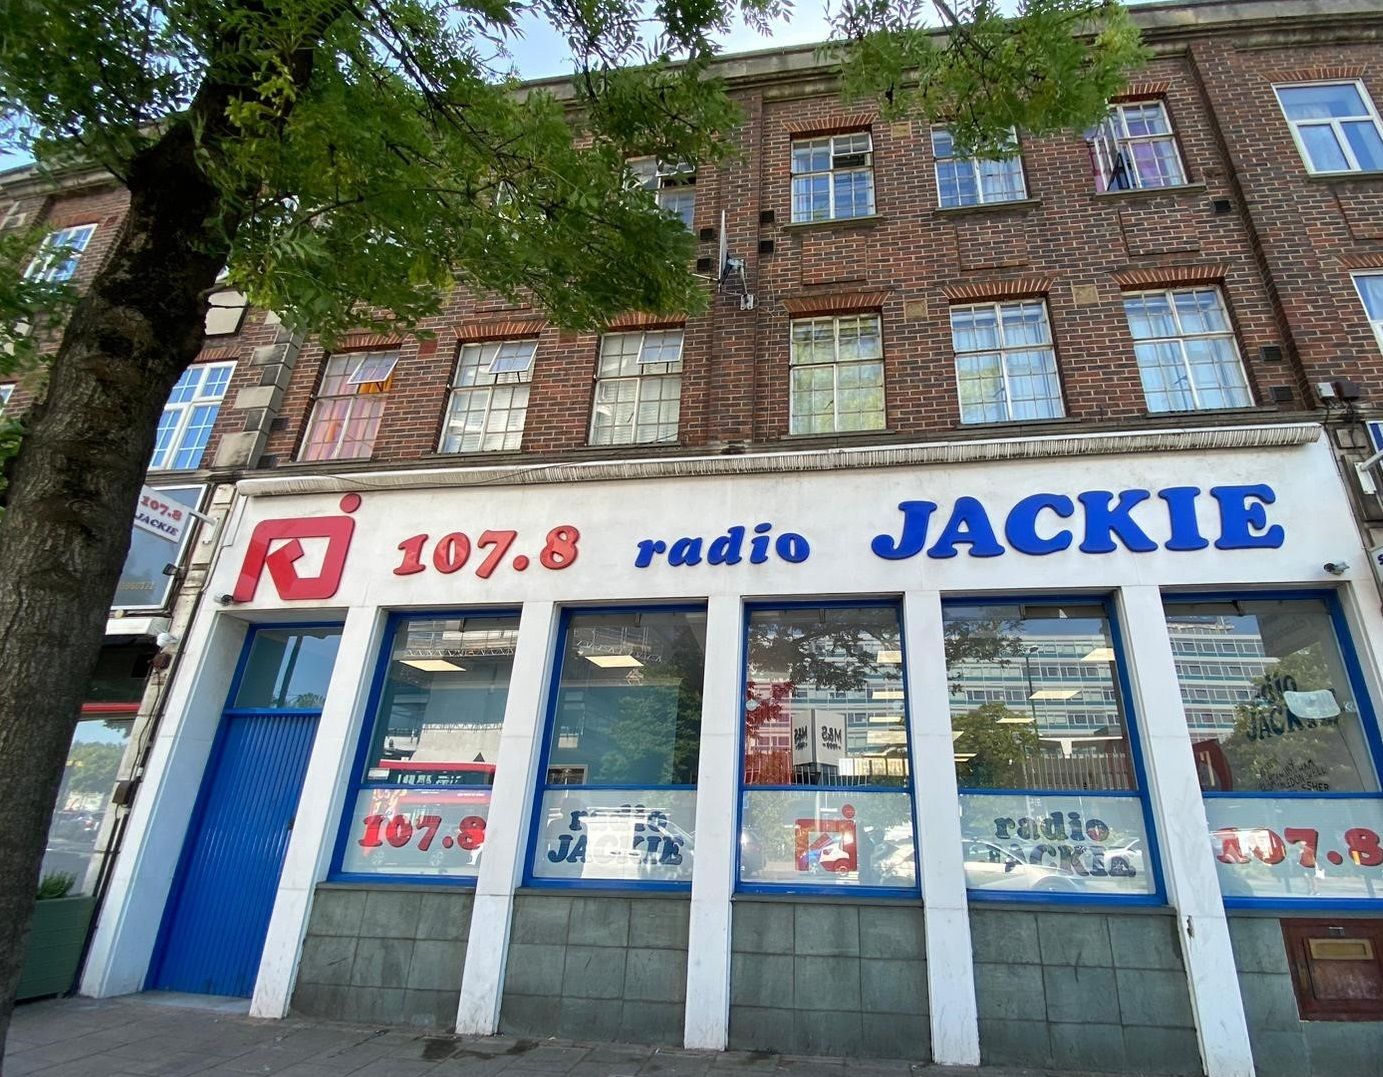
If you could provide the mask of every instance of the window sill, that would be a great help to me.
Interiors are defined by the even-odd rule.
[[[1276,414],[1283,410],[1274,405],[1251,405],[1242,407],[1207,409],[1195,409],[1162,411],[1154,412],[1144,410],[1143,414],[1146,418],[1162,420],[1204,416],[1213,417],[1258,414]]]
[[[1357,181],[1376,183],[1383,181],[1383,170],[1362,170],[1349,172],[1306,173],[1306,179],[1312,182],[1329,184],[1346,183]]]
[[[1169,195],[1198,194],[1206,191],[1206,184],[1201,182],[1151,188],[1137,188],[1128,190],[1093,192],[1090,197],[1095,201],[1121,201],[1130,200],[1135,201]]]
[[[820,443],[824,447],[830,447],[841,442],[852,444],[859,441],[882,437],[896,437],[899,431],[887,428],[876,428],[867,430],[825,433],[786,433],[782,435],[782,441],[795,443],[810,442]]]
[[[1089,420],[1081,417],[1071,416],[1064,416],[1059,418],[1045,419],[1021,419],[975,423],[961,423],[955,428],[962,431],[988,431],[1059,427],[1086,424]]]
[[[886,219],[884,215],[877,214],[846,218],[832,218],[823,220],[803,221],[791,221],[783,223],[781,227],[788,231],[800,231],[827,230],[835,228],[851,228],[855,227],[868,228],[875,227],[880,222]]]
[[[952,207],[938,207],[933,210],[936,215],[946,217],[1013,211],[1027,212],[1041,205],[1041,198],[1027,198],[1002,202],[994,202]]]

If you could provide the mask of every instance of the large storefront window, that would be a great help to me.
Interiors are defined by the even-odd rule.
[[[744,763],[740,844],[740,881],[746,888],[793,887],[916,889],[916,865],[900,622],[896,605],[857,607],[817,606],[751,610],[748,621],[744,727]]]
[[[519,622],[515,615],[451,616],[430,614],[397,619],[390,634],[388,664],[362,747],[363,755],[337,867],[340,873],[473,880],[478,873]]]
[[[1112,618],[1102,603],[948,604],[944,616],[954,758],[960,791],[963,849],[967,882],[972,891],[1053,895],[1118,895],[1144,898],[1157,892],[1157,874],[1150,845],[1146,806],[1140,788]]]
[[[1228,897],[1363,898],[1383,896],[1383,800],[1376,771],[1377,735],[1362,687],[1352,673],[1353,655],[1333,597],[1318,595],[1261,598],[1247,595],[1233,600],[1167,600],[1167,624],[1223,892]]]
[[[545,784],[537,817],[529,878],[540,881],[689,886],[692,873],[706,627],[704,610],[649,609],[612,612],[568,612],[564,619],[560,658],[543,761]]]

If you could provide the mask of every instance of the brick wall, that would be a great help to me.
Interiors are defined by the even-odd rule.
[[[1383,47],[1343,20],[1330,25],[1306,17],[1268,30],[1254,24],[1199,35],[1187,29],[1151,38],[1156,54],[1136,83],[1162,100],[1173,123],[1189,183],[1173,190],[1096,193],[1088,147],[1080,136],[1021,137],[1028,199],[1018,204],[939,210],[929,126],[921,120],[887,123],[857,104],[845,105],[819,72],[744,80],[734,92],[746,119],[734,137],[739,155],[698,170],[694,226],[699,256],[715,260],[723,217],[729,254],[742,260],[755,309],[742,311],[737,287],[712,296],[709,311],[687,319],[678,444],[604,451],[588,446],[598,336],[561,332],[531,308],[457,290],[443,313],[425,324],[435,339],[404,342],[371,460],[389,467],[416,461],[488,464],[600,455],[722,451],[736,441],[760,448],[1042,432],[1043,424],[961,425],[947,312],[958,295],[981,301],[1035,280],[1048,306],[1066,414],[1061,427],[1287,420],[1317,408],[1315,382],[1346,377],[1365,386],[1364,412],[1383,399],[1383,363],[1349,279],[1350,267],[1383,265],[1383,175],[1327,180],[1308,177],[1272,91],[1273,80],[1358,76],[1378,101],[1383,95]],[[1226,413],[1149,416],[1121,301],[1123,291],[1193,281],[1218,284],[1227,303],[1256,407]],[[789,437],[789,306],[863,296],[882,318],[887,408],[885,431],[810,439]],[[516,318],[541,327],[522,452],[438,457],[437,449],[460,340],[481,324]],[[275,376],[249,362],[256,349],[276,343],[284,330],[253,313],[236,338],[208,341],[208,349],[236,353],[237,372],[206,458],[212,462],[225,438],[252,432],[223,457],[222,470],[295,465],[326,354],[312,340]],[[790,166],[792,137],[866,128],[873,134],[876,216],[865,221],[792,224]],[[55,224],[102,221],[80,272],[93,272],[118,222],[124,194],[110,188],[53,200],[34,210]],[[277,376],[272,414],[231,407],[238,394]],[[10,404],[14,412],[28,405],[22,388]]]

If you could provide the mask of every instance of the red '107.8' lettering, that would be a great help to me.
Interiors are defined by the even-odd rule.
[[[558,525],[547,533],[544,545],[537,555],[538,562],[547,570],[565,569],[577,559],[580,533],[573,525]],[[445,534],[433,545],[430,560],[432,569],[442,574],[456,573],[466,566],[473,552],[472,541],[466,533],[458,531]],[[490,529],[482,532],[475,541],[474,549],[487,551],[475,569],[475,576],[487,580],[500,565],[518,537],[518,531],[502,529]],[[403,556],[393,574],[402,576],[425,572],[428,566],[423,559],[431,536],[423,533],[411,536],[397,545]],[[515,571],[525,571],[532,561],[526,554],[519,553],[509,562]]]
[[[1288,857],[1290,844],[1301,848],[1297,863],[1301,868],[1314,869],[1318,866],[1318,855],[1335,865],[1343,864],[1346,858],[1359,867],[1377,867],[1383,864],[1383,846],[1378,833],[1368,828],[1358,827],[1345,830],[1343,836],[1346,847],[1344,854],[1336,850],[1319,851],[1319,831],[1308,828],[1285,827],[1282,835],[1268,828],[1222,827],[1213,832],[1220,846],[1215,858],[1222,863],[1232,865],[1249,864],[1255,859],[1269,865],[1281,864]]]
[[[391,816],[375,814],[362,818],[365,830],[358,843],[363,849],[380,848],[386,841],[391,847],[400,848],[406,846],[417,836],[416,847],[424,853],[430,849],[444,821],[439,815],[423,815],[412,821],[402,813]],[[446,848],[456,847],[468,851],[476,850],[484,843],[486,820],[479,816],[467,816],[460,821],[455,838],[447,834],[440,843]]]

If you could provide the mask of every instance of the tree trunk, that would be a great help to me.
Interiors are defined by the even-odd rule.
[[[130,208],[112,253],[73,313],[51,368],[46,399],[27,416],[26,433],[12,473],[7,509],[0,523],[0,778],[7,813],[0,831],[0,1050],[9,1025],[49,825],[77,717],[102,644],[108,609],[130,542],[131,523],[164,403],[172,387],[201,348],[206,294],[226,260],[233,227],[227,227],[220,193],[198,169],[190,124],[178,123],[134,160],[129,174]]]

